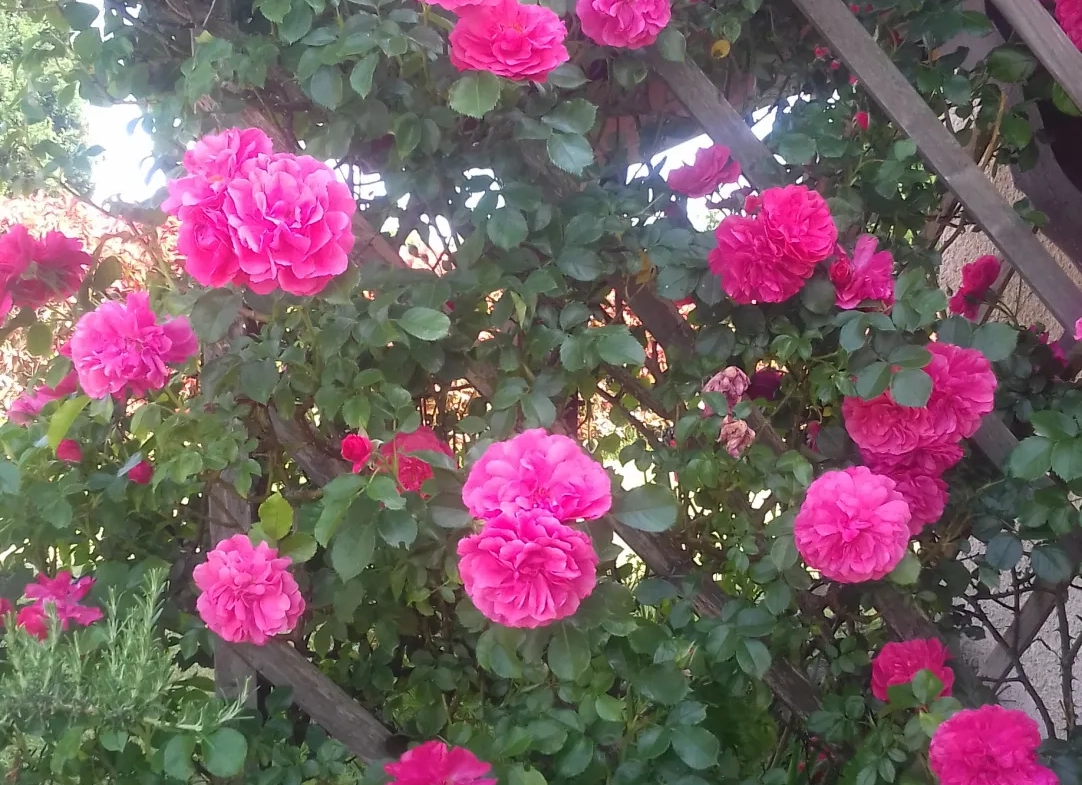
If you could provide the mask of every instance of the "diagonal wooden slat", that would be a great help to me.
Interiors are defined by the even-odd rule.
[[[1053,17],[1037,0],[993,0],[996,6],[1077,106],[1082,106],[1082,52],[1073,44]]]

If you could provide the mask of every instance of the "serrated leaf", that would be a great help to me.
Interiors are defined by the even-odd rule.
[[[989,361],[996,362],[1008,359],[1013,353],[1017,345],[1018,331],[1010,325],[997,322],[989,322],[977,329],[973,337],[971,346],[981,352]]]
[[[333,539],[330,552],[331,565],[344,582],[358,575],[371,564],[375,548],[375,529],[371,521],[348,521],[346,526],[337,533]]]
[[[932,390],[932,379],[925,371],[918,368],[907,368],[899,371],[891,377],[890,387],[891,395],[896,403],[904,407],[917,408],[924,407],[927,403]]]
[[[549,138],[546,143],[547,152],[552,163],[564,171],[577,176],[594,161],[593,150],[588,140],[583,135],[565,133],[556,131]]]
[[[223,727],[217,730],[208,738],[203,740],[202,747],[204,766],[211,775],[218,777],[227,778],[237,776],[243,771],[248,749],[246,737],[235,728]]]
[[[328,66],[324,65],[318,69],[311,79],[309,86],[310,95],[315,102],[327,109],[334,110],[342,103],[343,95],[343,79],[341,69],[337,66]]]
[[[525,217],[519,210],[509,207],[502,207],[495,210],[489,218],[486,224],[486,233],[490,240],[498,247],[505,249],[509,249],[517,247],[525,241],[528,233],[528,227]]]
[[[1008,462],[1009,471],[1014,476],[1024,480],[1035,480],[1047,474],[1051,467],[1051,461],[1053,446],[1053,442],[1046,438],[1038,436],[1024,438],[1013,451]]]
[[[351,88],[362,98],[367,97],[371,90],[373,82],[374,73],[380,59],[377,53],[370,53],[356,63],[351,71],[350,80]]]
[[[500,78],[486,71],[469,72],[452,85],[449,95],[449,105],[454,111],[467,116],[479,119],[494,108],[498,102],[502,84]]]
[[[560,680],[573,682],[588,668],[591,657],[590,646],[585,634],[570,624],[564,623],[557,626],[549,643],[547,659],[551,670]]]
[[[293,509],[291,505],[280,493],[276,492],[263,501],[258,508],[259,520],[265,533],[275,541],[282,539],[291,531],[293,522]]]
[[[429,341],[439,340],[447,336],[450,330],[450,318],[445,314],[430,308],[420,307],[411,307],[398,320],[398,325],[406,332],[422,340]]]
[[[613,516],[617,521],[637,530],[649,532],[660,532],[668,530],[676,523],[680,506],[671,490],[657,484],[647,484],[631,490],[618,500],[614,507]]]
[[[597,106],[579,97],[556,105],[549,113],[542,117],[542,122],[556,130],[572,134],[585,134],[590,131],[596,120]]]

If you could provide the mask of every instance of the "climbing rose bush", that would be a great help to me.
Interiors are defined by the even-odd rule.
[[[449,746],[441,741],[433,740],[414,747],[405,753],[396,761],[385,765],[384,770],[395,785],[427,785],[434,782],[444,785],[496,785],[497,779],[490,777],[491,765],[479,759],[465,748]]]
[[[946,663],[949,658],[949,654],[945,646],[937,639],[916,639],[906,641],[885,643],[872,661],[872,690],[875,697],[883,701],[889,701],[889,687],[910,683],[919,671],[930,670],[943,685],[940,696],[950,696],[954,680],[954,672]]]
[[[1007,709],[997,705],[987,705],[979,708],[962,710],[942,723],[931,740],[929,752],[929,766],[942,785],[984,785],[989,782],[998,785],[1057,785],[1059,779],[1037,761],[1036,750],[1041,741],[1036,722],[1021,711]]]
[[[200,592],[197,602],[198,613],[210,630],[229,642],[262,645],[274,636],[294,630],[305,609],[305,602],[292,575],[287,571],[292,560],[278,555],[277,550],[262,542],[254,546],[246,535],[238,534],[220,542],[193,571],[193,579]]]

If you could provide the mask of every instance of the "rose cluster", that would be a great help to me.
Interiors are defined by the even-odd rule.
[[[572,615],[595,587],[598,558],[588,535],[566,524],[571,521],[599,518],[611,507],[611,485],[607,473],[570,438],[533,428],[507,441],[492,444],[472,467],[461,495],[470,514],[484,523],[480,531],[458,542],[459,568],[466,591],[478,609],[490,620],[509,627],[535,628]]]
[[[431,465],[416,454],[425,452],[438,453],[453,457],[453,450],[439,438],[433,430],[425,425],[410,433],[398,433],[389,441],[380,446],[378,458],[374,463],[374,470],[393,474],[401,492],[419,492],[423,485],[434,476]],[[364,470],[375,450],[372,440],[363,434],[350,434],[343,439],[340,448],[341,457],[351,464],[352,473],[359,473]]]
[[[356,206],[352,193],[326,164],[309,156],[273,152],[271,140],[259,129],[233,129],[204,137],[185,154],[183,162],[188,175],[168,183],[169,195],[161,208],[179,219],[178,251],[185,257],[185,270],[203,286],[245,285],[261,295],[279,288],[294,295],[315,295],[346,268],[354,240],[351,225]]]
[[[33,237],[25,225],[16,224],[0,237],[0,319],[6,316],[13,306],[33,310],[53,301],[64,300],[76,292],[84,279],[92,261],[91,255],[86,252],[78,239],[69,237],[58,231],[49,231],[40,239]]]
[[[20,608],[15,615],[16,624],[38,639],[43,641],[49,634],[49,608],[52,608],[62,630],[66,630],[72,621],[81,626],[87,626],[101,619],[102,615],[101,609],[81,604],[93,586],[95,580],[87,575],[75,581],[70,571],[60,571],[54,579],[40,573],[35,580],[24,588],[24,597],[32,602]],[[0,597],[0,624],[6,616],[14,611],[13,604]]]
[[[980,306],[999,277],[1001,269],[1001,263],[995,256],[985,255],[963,266],[961,286],[951,297],[948,304],[951,312],[972,320],[977,318]]]

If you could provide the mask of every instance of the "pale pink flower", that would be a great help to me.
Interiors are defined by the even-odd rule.
[[[724,396],[729,406],[730,410],[737,405],[749,388],[750,380],[743,370],[735,366],[728,366],[709,379],[703,386],[703,393],[717,392]],[[713,411],[709,405],[704,404],[704,410],[707,415],[714,415]]]
[[[415,454],[421,452],[441,453],[450,457],[454,455],[450,447],[436,435],[432,429],[426,426],[421,426],[409,434],[396,433],[392,439],[380,446],[380,468],[394,473],[401,490],[409,492],[419,492],[423,484],[433,477],[434,473],[430,465]]]
[[[596,583],[597,556],[587,535],[559,522],[550,511],[541,508],[519,510],[511,515],[501,514],[487,521],[479,533],[464,538],[458,543],[459,569],[467,595],[484,616],[504,626],[524,628],[540,627],[574,614],[582,600],[592,592]]]
[[[1082,0],[1055,0],[1055,17],[1071,42],[1078,48],[1082,49]]]
[[[829,579],[844,583],[854,583],[883,578],[894,569],[904,556],[909,538],[910,509],[891,478],[875,474],[865,467],[851,467],[843,470],[828,471],[812,482],[794,522],[794,535],[797,548],[808,566]]]
[[[82,450],[78,442],[71,439],[63,439],[58,444],[56,448],[56,457],[62,461],[72,463],[78,463],[82,461]]]
[[[340,449],[342,459],[352,464],[352,473],[359,473],[370,458],[373,452],[373,445],[370,439],[364,434],[349,434],[342,441]]]
[[[220,542],[193,571],[193,580],[200,591],[196,608],[208,628],[226,641],[262,645],[274,636],[294,630],[305,608],[305,603],[295,580],[288,570],[291,560],[287,557],[279,557],[276,549],[263,542],[254,547],[246,535],[238,534]]]
[[[995,283],[999,276],[1002,264],[995,256],[985,255],[963,266],[961,284],[958,290],[949,300],[949,309],[952,313],[959,314],[969,319],[976,319],[982,302],[990,289]]]
[[[73,370],[67,374],[54,388],[43,385],[39,386],[31,393],[25,392],[14,401],[8,411],[7,416],[10,421],[21,425],[26,424],[35,418],[48,403],[68,397],[78,388],[77,375]]]
[[[472,516],[481,519],[491,518],[502,512],[512,514],[518,510],[542,509],[551,512],[558,520],[595,519],[605,514],[611,507],[611,482],[603,467],[585,453],[577,443],[566,436],[546,433],[543,429],[531,429],[509,440],[492,444],[471,468],[462,493],[463,501]]]
[[[720,185],[735,182],[740,178],[741,170],[739,163],[731,158],[730,149],[723,145],[713,145],[706,148],[700,148],[696,153],[693,163],[673,170],[669,175],[667,183],[672,190],[693,198],[704,197],[714,193]],[[664,6],[668,9],[667,0]]]
[[[864,400],[856,396],[850,396],[843,399],[842,410],[846,429],[853,441],[864,451],[880,455],[906,455],[924,444],[934,442],[937,438],[932,417],[926,407],[913,408],[901,406],[894,401],[889,392],[885,392],[870,400]]]
[[[152,465],[147,460],[143,460],[127,472],[127,476],[128,480],[134,483],[144,485],[150,483],[153,477],[154,470]]]
[[[124,304],[114,301],[105,301],[96,310],[81,317],[76,326],[71,341],[72,360],[82,389],[92,398],[103,398],[111,394],[120,394],[128,387],[136,396],[165,387],[169,377],[168,364],[184,363],[198,351],[198,343],[186,317],[179,317],[159,323],[148,302],[148,295],[144,292],[132,292]]]
[[[780,188],[769,188],[762,193],[762,206],[758,216],[766,228],[774,243],[782,248],[784,257],[813,265],[824,260],[833,253],[837,240],[838,232],[826,201],[820,194],[802,185],[790,185]]]
[[[653,44],[661,31],[668,25],[671,15],[670,0],[578,0],[575,10],[580,20],[583,34],[598,44],[631,49],[637,49]]]
[[[1037,762],[1036,751],[1041,742],[1037,723],[1024,712],[991,704],[960,711],[943,722],[935,732],[929,747],[929,767],[941,785],[1016,785],[1055,784],[1058,778]]]
[[[570,58],[564,44],[567,34],[566,27],[555,12],[541,5],[523,5],[511,0],[499,0],[494,4],[479,7],[459,19],[449,36],[451,63],[460,71],[481,70],[509,79],[545,82],[550,72]]]
[[[351,227],[356,204],[350,190],[326,164],[311,157],[282,153],[250,159],[240,167],[240,173],[228,183],[223,209],[233,237],[240,268],[254,291],[265,294],[277,287],[292,294],[306,296],[318,293],[336,276],[345,271],[354,239]]]
[[[951,695],[954,678],[953,670],[945,663],[949,658],[949,653],[945,646],[936,638],[885,643],[872,661],[872,690],[874,697],[887,702],[889,698],[888,689],[893,686],[906,684],[912,681],[913,677],[922,670],[931,671],[943,685],[943,689],[936,697]]]
[[[189,175],[202,176],[212,183],[226,182],[236,176],[244,163],[261,155],[268,155],[272,153],[273,145],[271,140],[262,130],[255,128],[231,128],[219,133],[206,135],[184,154],[183,163]]]
[[[746,449],[754,443],[756,433],[746,422],[727,415],[720,426],[718,441],[724,443],[727,453],[734,458],[739,458]]]
[[[979,350],[962,348],[949,344],[934,342],[927,345],[928,351],[932,353],[932,360],[924,369],[932,377],[933,387],[927,406],[932,416],[936,432],[949,439],[969,438],[978,430],[982,417],[993,410],[997,381],[990,363]]]
[[[497,785],[497,780],[490,776],[491,765],[479,759],[468,750],[460,747],[451,747],[438,740],[432,740],[410,749],[396,761],[385,765],[384,772],[391,777],[390,785]]]
[[[711,271],[721,279],[721,286],[730,299],[739,304],[748,304],[756,302],[782,302],[797,294],[814,271],[815,263],[809,264],[785,257],[782,245],[774,240],[759,219],[736,215],[731,215],[724,218],[715,231],[717,247],[708,253],[708,261]]]
[[[894,301],[893,258],[889,251],[877,251],[877,239],[871,235],[863,235],[857,240],[851,260],[840,248],[838,258],[829,269],[829,276],[835,287],[837,307],[847,310],[856,309],[863,301],[878,301],[890,306]]]

